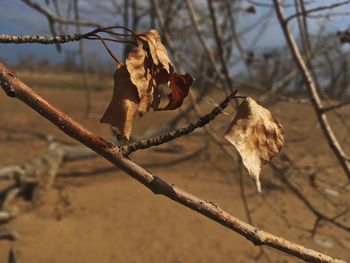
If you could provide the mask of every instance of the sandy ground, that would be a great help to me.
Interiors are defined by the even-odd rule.
[[[88,161],[81,161],[65,165],[61,170],[53,188],[46,193],[43,203],[37,206],[18,197],[10,207],[19,211],[19,215],[9,226],[18,232],[21,238],[13,244],[22,263],[35,262],[39,263],[78,262],[83,263],[108,262],[167,262],[171,263],[188,262],[270,262],[302,262],[281,252],[268,248],[263,251],[266,256],[259,257],[260,249],[239,235],[204,217],[163,197],[155,195],[118,169],[113,170],[108,162],[99,157]],[[161,176],[170,182],[206,200],[210,200],[240,219],[247,220],[243,206],[240,191],[238,165],[222,153],[214,143],[209,142],[204,133],[199,132],[166,145],[134,154],[132,158],[154,173]],[[315,217],[278,179],[267,165],[262,172],[263,196],[258,195],[253,181],[248,176],[244,177],[244,185],[253,223],[260,228],[335,257],[350,260],[350,237],[348,232],[322,222],[314,238],[310,233]],[[335,208],[308,185],[303,175],[296,173],[292,179],[319,210],[330,214],[349,205],[349,188],[344,187],[342,191],[336,186],[347,184],[346,178],[325,142],[312,110],[309,106],[286,103],[278,103],[269,106],[286,126],[287,142],[284,151],[291,155],[298,164],[317,174],[318,190],[331,189],[340,192],[338,196],[326,197],[339,205]],[[43,96],[89,128],[107,138],[111,137],[108,127],[100,124],[99,119],[111,96],[112,89],[94,90],[92,114],[89,118],[84,116],[85,102],[84,91],[73,88],[75,80],[65,80],[67,84],[60,86],[52,77],[40,82],[35,76],[23,75],[25,79]],[[49,123],[20,102],[0,94],[0,124],[7,127],[51,134],[60,139],[73,142]],[[10,133],[0,129],[0,166],[19,164],[41,155],[45,151],[46,143],[23,133]],[[150,113],[136,125],[136,133],[142,136],[143,132],[161,125],[177,113],[168,113]],[[350,153],[348,131],[333,117],[332,122],[342,143]],[[5,262],[9,243],[0,240],[0,263]],[[232,117],[223,115],[213,125],[229,122]],[[344,108],[342,112],[349,122],[350,118],[349,108]],[[349,214],[344,216],[341,222],[350,226]],[[210,100],[204,100],[203,109],[210,109]],[[11,182],[0,182],[1,189]],[[219,101],[221,97],[212,95],[212,99]],[[217,133],[221,136],[225,128],[221,128]],[[233,112],[231,107],[226,112]]]

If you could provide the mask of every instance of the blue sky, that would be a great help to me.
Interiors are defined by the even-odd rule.
[[[0,12],[0,33],[21,35],[19,34],[49,34],[47,19],[42,15],[28,7],[19,0],[0,0],[1,7]],[[54,63],[64,59],[64,55],[57,52],[55,46],[51,45],[46,46],[37,44],[33,45],[27,45],[1,44],[0,51],[0,57],[11,63],[18,61],[19,58],[27,54],[32,53],[36,55],[40,58],[45,58]],[[266,31],[261,37],[256,45],[251,48],[258,49],[266,49],[284,45],[284,39],[282,33],[273,13]],[[326,30],[329,32],[335,32],[339,30],[343,30],[349,27],[350,21],[349,17],[340,16],[338,17],[333,17],[327,24]],[[104,60],[110,59],[99,42],[89,41],[86,45],[87,52],[93,52]],[[257,15],[243,15],[239,25],[242,28],[254,22],[261,15],[267,11],[267,8],[257,8]],[[310,19],[310,32],[316,32],[320,28],[321,20],[317,19]],[[327,5],[341,1],[313,0],[309,8],[325,4]],[[84,17],[92,20],[109,21],[99,14]],[[259,26],[244,40],[248,43],[250,43],[259,30]],[[81,0],[80,2],[84,9],[91,9],[90,3],[95,1],[87,0]],[[77,49],[77,43],[69,43],[64,45],[64,50],[73,50]],[[333,12],[350,12],[350,5],[335,9]],[[256,0],[256,2],[272,4],[271,0]],[[44,0],[33,0],[43,5]],[[293,0],[284,1],[286,4],[295,2]],[[294,10],[288,9],[285,11],[290,14]],[[247,7],[251,4],[245,3]]]

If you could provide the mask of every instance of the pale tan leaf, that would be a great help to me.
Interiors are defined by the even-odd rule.
[[[146,70],[145,63],[146,53],[143,48],[142,44],[140,44],[137,48],[129,53],[126,59],[125,63],[128,71],[130,75],[130,78],[132,82],[137,88],[139,95],[140,99],[147,89],[148,83],[148,81],[146,77]]]
[[[141,97],[138,109],[140,115],[141,117],[143,113],[148,112],[152,104],[154,96],[154,82],[152,78],[150,76],[150,81],[148,82],[146,91],[145,92]]]
[[[100,121],[103,123],[108,123],[112,125],[114,130],[117,134],[119,139],[124,141],[129,139],[132,129],[133,120],[138,111],[138,105],[140,101],[137,90],[136,86],[131,82],[130,75],[125,65],[123,65],[117,69],[115,75],[113,96],[111,101],[106,111]]]
[[[131,82],[136,86],[140,100],[139,109],[139,113],[143,113],[148,111],[151,105],[153,97],[153,89],[150,83],[152,76],[149,71],[146,65],[146,52],[143,48],[143,44],[139,44],[137,48],[131,52],[129,54],[126,60],[126,66],[128,71],[130,75]]]
[[[238,151],[242,159],[243,164],[247,169],[250,175],[255,179],[258,191],[261,192],[261,187],[259,177],[261,165],[272,159],[280,150],[284,142],[284,131],[283,127],[276,118],[272,115],[270,111],[256,103],[252,98],[247,97],[238,108],[238,111],[231,124],[224,136]]]
[[[149,48],[152,59],[154,64],[157,65],[161,64],[167,71],[169,74],[170,70],[170,65],[171,65],[169,57],[166,49],[164,45],[162,44],[161,39],[159,34],[155,29],[151,29],[151,30],[146,32],[139,35],[140,39],[148,43]]]

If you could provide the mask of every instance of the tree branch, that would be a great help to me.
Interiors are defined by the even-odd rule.
[[[327,107],[322,108],[322,112],[324,113],[340,108],[346,106],[350,104],[350,100],[346,100],[346,101],[338,103],[339,104],[329,106]]]
[[[7,94],[20,100],[37,112],[50,121],[66,134],[77,140],[90,148],[105,158],[148,188],[155,194],[161,194],[215,221],[245,237],[256,245],[265,245],[284,252],[309,262],[328,262],[345,263],[345,261],[328,256],[302,246],[259,229],[229,214],[211,202],[206,201],[186,192],[175,186],[154,175],[129,159],[124,157],[122,153],[118,147],[95,134],[85,128],[80,124],[50,104],[13,75],[5,66],[0,63],[0,85]]]
[[[167,133],[153,138],[142,140],[122,146],[121,150],[124,156],[128,156],[131,153],[136,151],[140,149],[146,149],[155,146],[157,146],[188,134],[196,129],[204,126],[214,119],[227,107],[229,103],[233,98],[237,98],[236,94],[237,94],[238,90],[236,90],[208,114],[202,117],[198,120],[192,123],[185,127],[171,131]]]
[[[62,18],[64,17],[57,16],[54,14],[49,10],[43,7],[39,4],[31,0],[21,0],[21,1],[37,11],[46,16],[49,20],[53,22],[57,22],[62,24],[73,25],[77,25],[91,27],[102,27],[102,25],[94,21],[80,20],[73,20]]]
[[[31,43],[48,44],[65,43],[69,42],[78,41],[84,38],[84,35],[80,34],[69,35],[53,36],[31,35],[33,36],[27,35],[20,36],[10,35],[0,34],[0,43],[11,43],[18,44]]]
[[[344,5],[346,5],[350,4],[350,1],[348,0],[347,0],[343,2],[339,2],[328,5],[321,6],[307,10],[295,13],[296,14],[291,15],[285,19],[286,21],[287,23],[296,17],[301,16],[306,16],[312,13],[316,12],[325,11],[323,10],[328,10],[340,7]]]
[[[217,46],[217,54],[219,57],[222,66],[222,70],[227,84],[227,88],[230,89],[232,85],[232,81],[229,72],[226,59],[225,60],[224,53],[225,53],[223,48],[222,41],[219,30],[217,24],[217,20],[214,7],[212,1],[213,0],[207,0],[207,4],[210,12],[210,17],[212,22],[212,26],[216,44]]]
[[[198,18],[197,18],[192,4],[190,0],[186,0],[185,2],[186,4],[187,10],[189,14],[193,27],[198,39],[204,50],[211,64],[211,65],[220,79],[226,81],[225,77],[219,69],[214,55],[212,51],[211,51],[207,42],[199,26],[198,22]],[[226,84],[227,86],[227,82],[223,82],[225,86]]]
[[[298,172],[302,172],[300,168],[295,166],[292,161],[287,154],[283,153],[281,155],[281,160],[288,163],[285,167],[282,165],[277,165],[276,163],[272,162],[271,161],[270,166],[277,172],[278,172],[282,181],[297,197],[316,217],[316,220],[321,221],[323,220],[339,228],[348,232],[350,231],[350,227],[349,227],[338,222],[335,219],[320,211],[308,200],[298,188],[293,185],[293,184],[285,174],[285,169],[290,167],[294,165],[297,170],[298,168]]]

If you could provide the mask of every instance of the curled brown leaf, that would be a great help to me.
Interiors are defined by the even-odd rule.
[[[154,29],[147,32],[136,35],[138,46],[128,54],[125,64],[118,68],[115,75],[115,84],[113,97],[101,121],[112,125],[112,129],[117,135],[117,139],[128,140],[132,130],[132,123],[136,113],[138,112],[140,116],[149,111],[151,107],[155,110],[173,110],[181,106],[188,93],[193,80],[189,74],[184,75],[176,74],[170,62],[167,51],[162,43],[158,32]],[[168,95],[169,101],[168,105],[161,109],[158,108],[160,103],[160,89],[162,84],[166,84],[171,90],[171,94]]]
[[[114,86],[113,95],[112,99],[103,116],[100,121],[103,123],[108,123],[112,125],[114,131],[117,135],[118,139],[124,141],[128,140],[130,136],[132,130],[133,120],[138,111],[138,106],[140,101],[137,90],[135,86],[132,82],[128,71],[125,65],[121,65],[116,71],[114,79]]]

